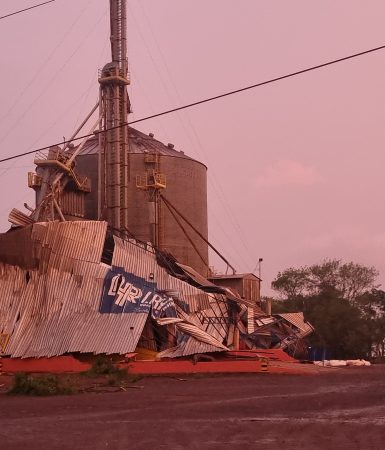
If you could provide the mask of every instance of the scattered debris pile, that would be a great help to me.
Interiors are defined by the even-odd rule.
[[[314,331],[312,325],[305,320],[302,312],[268,315],[259,310],[254,309],[254,319],[249,326],[249,333],[244,335],[243,338],[249,349],[272,349],[281,348],[294,357],[307,357],[307,345],[304,338]]]
[[[149,352],[157,359],[250,348],[288,348],[312,330],[299,314],[267,316],[255,303],[241,297],[231,290],[218,286],[202,277],[189,267],[179,264],[171,256],[154,249],[151,245],[114,235],[105,222],[95,221],[55,222],[38,222],[0,235],[0,336],[1,354],[15,358],[30,358],[51,357],[75,352],[99,354],[126,354],[132,352]]]

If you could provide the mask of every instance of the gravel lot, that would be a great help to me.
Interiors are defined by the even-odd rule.
[[[218,376],[145,378],[134,384],[124,392],[91,393],[59,397],[16,397],[0,394],[0,449],[7,449],[195,449],[365,449],[385,449],[385,365],[365,368],[353,368],[331,369],[318,375],[279,375],[270,374]]]

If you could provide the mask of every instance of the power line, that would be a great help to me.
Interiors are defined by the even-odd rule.
[[[61,142],[37,149],[12,156],[6,158],[0,159],[0,163],[24,156],[41,151],[48,150],[51,146],[61,145],[69,143],[93,136],[96,134],[103,133],[125,126],[134,124],[172,113],[196,106],[213,101],[259,87],[276,82],[322,68],[355,58],[361,56],[385,49],[385,45],[384,45],[357,53],[304,69],[258,83],[211,97],[168,110],[151,115],[104,130],[80,136],[71,140]]]
[[[51,0],[38,4],[32,6],[24,9],[13,12],[3,16],[0,16],[0,20],[3,19],[7,18],[11,16],[16,15],[29,10],[45,5],[52,2],[57,1],[55,0]]]
[[[209,183],[213,188],[214,195],[216,194],[218,199],[222,204],[236,231],[234,236],[238,237],[246,252],[245,254],[240,250],[239,245],[233,245],[232,236],[228,235],[222,226],[221,221],[217,221],[216,215],[212,216],[225,236],[228,242],[232,247],[246,266],[250,266],[251,261],[254,263],[249,253],[250,249],[244,240],[241,228],[230,206],[229,202],[227,202],[222,188],[216,177],[214,172],[210,171]],[[141,0],[137,0],[136,3],[140,8],[155,45],[156,51],[159,56],[175,94],[178,103],[182,104],[183,100],[175,83],[162,49],[154,33],[153,28]],[[189,140],[192,148],[199,152],[204,159],[207,159],[207,153],[187,112],[178,112],[177,116],[181,124],[185,131],[185,134]],[[131,8],[131,15],[153,63],[158,73],[158,78],[161,82],[166,93],[171,99],[172,97],[162,75],[160,68],[152,55],[150,47],[147,43],[140,27],[142,20],[138,22],[136,19],[133,8]],[[246,261],[245,256],[246,254],[249,262]]]

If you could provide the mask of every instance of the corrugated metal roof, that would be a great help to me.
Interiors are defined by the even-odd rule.
[[[260,280],[261,279],[254,274],[252,273],[243,273],[241,274],[233,274],[229,275],[225,274],[217,274],[209,277],[209,280],[214,280],[219,279],[217,280],[230,279],[237,279],[250,278],[254,278],[258,280]]]
[[[276,322],[276,320],[274,317],[270,316],[265,316],[267,317],[259,317],[255,319],[255,322],[258,327],[262,327],[266,325],[272,324]]]
[[[115,247],[112,262],[113,266],[119,267],[144,279],[156,283],[158,290],[167,292],[181,302],[186,304],[189,312],[195,312],[207,308],[209,304],[209,299],[208,294],[197,288],[187,283],[172,276],[162,267],[157,264],[155,252],[150,245],[139,244],[134,240],[124,240],[118,237],[114,236]]]
[[[287,313],[277,314],[277,315],[293,325],[300,330],[299,337],[304,337],[308,335],[314,331],[313,327],[310,323],[305,321],[304,316],[302,312],[298,312],[296,313]]]
[[[208,333],[204,331],[198,327],[190,323],[180,322],[175,324],[176,328],[183,333],[189,335],[193,337],[200,342],[208,344],[223,350],[228,350],[228,348],[224,346],[221,342]]]
[[[0,285],[1,289],[0,304],[0,333],[12,334],[19,312],[18,299],[20,298],[27,285],[27,281],[23,270],[16,266],[10,266],[0,263],[0,277],[1,281]]]
[[[34,221],[31,217],[15,208],[13,208],[10,213],[8,217],[8,220],[13,224],[21,226],[26,226],[31,224],[35,222]]]
[[[137,314],[101,314],[96,311],[90,311],[86,313],[77,314],[73,313],[60,318],[60,313],[55,313],[43,321],[38,321],[28,318],[26,323],[21,323],[9,343],[6,353],[16,357],[48,357],[57,356],[69,352],[85,352],[110,354],[115,353],[124,354],[135,350],[147,317],[147,313]]]
[[[153,153],[157,153],[161,155],[186,159],[194,160],[182,151],[179,151],[170,146],[166,145],[150,136],[143,133],[138,130],[128,126],[129,132],[129,151],[134,154]],[[91,137],[85,144],[79,154],[79,156],[96,154],[99,150],[99,146],[98,137]],[[71,154],[77,147],[70,150]],[[201,162],[193,160],[201,164]]]
[[[8,232],[0,235],[0,261],[7,264],[18,266],[27,269],[34,269],[38,267],[41,273],[45,272],[48,267],[56,267],[66,271],[72,271],[73,262],[77,260],[100,263],[108,223],[99,221],[76,221],[74,222],[54,222],[38,223]]]
[[[148,281],[154,281],[157,270],[157,265],[155,252],[151,245],[140,244],[133,240],[124,240],[114,235],[114,251],[112,261],[112,266],[123,268],[126,271],[134,274]]]
[[[201,353],[223,352],[224,350],[215,346],[201,342],[194,338],[195,337],[190,336],[187,340],[180,345],[166,350],[158,354],[158,358],[175,358],[179,357],[188,356]]]
[[[49,222],[46,224],[47,228],[47,233],[42,245],[51,248],[52,252],[61,256],[78,260],[100,263],[107,229],[107,223],[102,221],[77,221],[71,222]]]
[[[186,274],[195,282],[202,287],[210,288],[214,288],[218,290],[218,292],[224,293],[224,289],[219,287],[213,283],[208,280],[192,268],[186,265],[180,263],[176,263],[183,271]]]

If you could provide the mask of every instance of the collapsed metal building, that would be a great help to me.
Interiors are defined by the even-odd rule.
[[[17,358],[52,357],[68,353],[125,354],[146,349],[152,351],[157,359],[171,358],[243,348],[271,348],[266,339],[266,324],[278,325],[276,319],[268,316],[252,302],[235,294],[230,289],[217,286],[205,279],[191,268],[178,263],[168,255],[147,244],[114,235],[105,221],[52,221],[36,223],[15,229],[0,236],[0,308],[1,354]],[[303,329],[291,319],[292,329],[281,333],[281,342],[275,342],[273,347],[285,348],[288,340],[305,336],[309,330]]]
[[[1,262],[0,331],[9,337],[3,353],[15,357],[48,357],[73,352],[83,352],[117,354],[132,352],[139,346],[159,352],[167,350],[167,356],[179,356],[203,352],[224,351],[231,343],[228,337],[235,335],[229,320],[213,320],[217,318],[228,319],[231,315],[230,307],[221,294],[211,294],[199,289],[169,273],[157,260],[161,257],[152,246],[110,235],[105,221],[93,221],[59,222],[55,221],[30,225],[1,236]],[[165,333],[166,339],[159,338]]]
[[[176,150],[172,144],[164,145],[151,134],[146,135],[128,125],[130,102],[127,91],[129,80],[126,37],[126,0],[110,0],[111,44],[112,60],[99,73],[100,96],[98,102],[64,147],[52,147],[48,152],[35,155],[36,172],[29,172],[28,183],[36,192],[36,205],[26,213],[13,209],[8,217],[13,227],[0,237],[0,353],[14,358],[49,357],[68,353],[125,354],[143,349],[152,351],[157,358],[172,358],[201,353],[222,352],[231,349],[265,347],[285,347],[291,339],[302,338],[309,330],[299,333],[301,327],[292,323],[281,329],[278,340],[269,339],[262,333],[261,324],[272,319],[260,309],[260,279],[252,274],[235,275],[235,269],[224,259],[234,275],[210,277],[208,256],[209,247],[222,256],[208,241],[207,204],[207,168],[201,163]],[[76,147],[72,142],[97,111],[99,115],[90,129],[91,137],[84,138]]]

